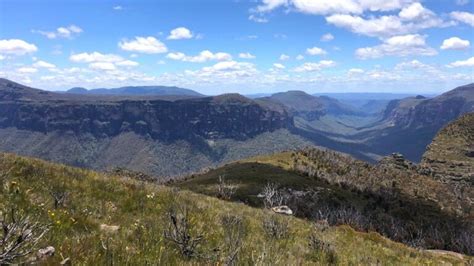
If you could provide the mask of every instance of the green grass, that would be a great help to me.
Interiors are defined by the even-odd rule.
[[[51,245],[56,248],[56,255],[44,263],[48,265],[57,265],[63,258],[70,258],[73,265],[139,265],[152,264],[173,265],[222,264],[224,253],[215,250],[223,250],[224,231],[219,222],[224,215],[230,214],[243,217],[246,232],[239,258],[239,265],[303,265],[326,264],[325,256],[316,256],[308,245],[309,234],[315,234],[333,247],[337,256],[337,263],[343,265],[372,264],[380,262],[386,265],[437,265],[446,263],[462,265],[467,262],[453,256],[433,254],[419,251],[391,241],[375,233],[360,233],[346,226],[332,227],[326,231],[318,231],[311,222],[293,217],[277,216],[289,222],[290,233],[288,238],[276,240],[270,239],[263,233],[262,222],[266,216],[276,215],[266,210],[252,208],[243,204],[223,201],[203,195],[120,177],[49,163],[43,161],[6,154],[0,154],[0,210],[20,209],[42,224],[50,224],[50,230],[42,240],[38,248]],[[167,211],[177,204],[190,210],[189,219],[192,226],[190,232],[203,234],[205,240],[198,250],[208,258],[185,259],[173,245],[163,238],[163,232],[168,226]],[[49,193],[51,189],[68,191],[70,194],[63,208],[53,209],[53,200]],[[99,228],[101,224],[120,225],[120,230],[114,234],[103,233]]]

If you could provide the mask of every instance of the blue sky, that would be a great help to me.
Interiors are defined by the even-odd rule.
[[[0,76],[35,87],[51,90],[62,90],[77,86],[89,88],[135,85],[173,85],[194,89],[207,94],[216,94],[228,92],[251,93],[302,90],[309,92],[382,92],[440,93],[464,84],[472,83],[474,78],[474,5],[473,0],[289,0],[226,0],[204,1],[181,0],[167,1],[46,1],[0,0]]]

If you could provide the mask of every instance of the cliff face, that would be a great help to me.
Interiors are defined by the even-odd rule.
[[[80,100],[62,95],[57,96],[53,93],[46,93],[47,99],[33,97],[42,91],[31,89],[3,89],[4,97],[0,97],[0,128],[14,127],[18,129],[46,133],[56,131],[69,131],[78,134],[89,134],[100,138],[116,136],[125,132],[132,132],[150,137],[154,139],[171,140],[198,136],[209,139],[229,138],[242,140],[261,133],[291,126],[291,120],[287,113],[268,109],[248,99],[234,95],[172,101],[120,99],[106,100]]]
[[[392,124],[398,127],[403,128],[435,127],[439,129],[441,127],[465,113],[474,112],[474,84],[470,84],[455,89],[432,99],[426,99],[422,97],[417,97],[391,101],[388,106],[384,114],[384,119],[392,122]]]

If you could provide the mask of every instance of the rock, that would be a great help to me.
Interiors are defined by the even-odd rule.
[[[443,250],[425,250],[426,252],[438,255],[452,256],[462,260],[464,260],[464,256],[461,254],[456,252]]]
[[[114,225],[110,225],[102,224],[100,225],[100,229],[103,233],[104,232],[108,234],[112,234],[117,233],[120,228],[120,226]]]
[[[55,248],[51,246],[48,246],[48,247],[41,249],[39,249],[36,255],[37,260],[44,260],[48,258],[49,257],[53,256],[55,252]]]
[[[286,206],[282,205],[284,206],[279,206],[271,208],[272,211],[279,214],[292,215],[293,215],[293,211],[287,206]]]

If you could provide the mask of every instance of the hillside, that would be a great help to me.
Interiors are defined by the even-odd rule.
[[[444,181],[459,184],[464,182],[466,186],[474,186],[474,113],[469,113],[449,124],[438,133],[431,144],[427,148],[422,160],[422,167],[435,178]]]
[[[273,214],[269,211],[251,208],[242,204],[223,201],[185,191],[181,191],[120,176],[114,176],[48,163],[38,160],[19,157],[7,154],[0,154],[0,208],[7,219],[11,210],[22,217],[29,216],[31,223],[38,223],[35,227],[48,225],[49,230],[32,249],[34,256],[26,256],[15,261],[33,261],[36,250],[50,246],[55,249],[54,257],[46,257],[43,263],[56,265],[60,262],[84,265],[112,264],[120,265],[127,264],[138,265],[149,264],[182,265],[235,263],[242,264],[286,265],[296,263],[302,265],[335,263],[340,265],[381,263],[388,264],[466,264],[469,258],[446,252],[416,250],[386,239],[376,233],[359,233],[347,226],[340,226],[323,229],[307,221],[291,217]],[[186,245],[187,249],[181,249],[173,241],[173,221],[177,221],[179,226],[187,224],[181,232],[187,232],[194,244]],[[277,238],[263,221],[275,221],[279,226]],[[55,204],[52,195],[62,199]],[[37,231],[33,229],[32,234],[37,235]]]
[[[112,88],[106,88],[88,89],[78,87],[69,89],[66,93],[80,94],[103,95],[162,95],[186,96],[195,97],[201,97],[205,96],[193,90],[176,87],[160,86],[126,86],[128,87]]]
[[[395,100],[389,103],[381,120],[368,126],[361,128],[359,132],[350,136],[351,139],[362,141],[368,146],[372,147],[372,152],[378,154],[385,155],[394,152],[399,152],[406,156],[409,160],[419,162],[427,146],[435,136],[440,129],[450,122],[465,114],[474,112],[474,84],[471,84],[459,87],[433,98],[418,97]]]
[[[399,156],[388,157],[378,165],[373,166],[345,155],[329,151],[314,149],[307,149],[301,151],[280,153],[267,156],[253,158],[229,164],[206,173],[192,176],[176,183],[176,186],[213,196],[218,195],[219,177],[224,178],[226,183],[236,186],[232,200],[244,202],[252,206],[262,207],[262,200],[258,196],[269,183],[275,185],[281,196],[281,204],[288,205],[298,216],[312,220],[326,219],[332,224],[349,224],[360,230],[374,230],[390,238],[413,246],[434,249],[446,249],[473,254],[472,237],[474,231],[472,202],[474,195],[472,187],[458,191],[449,185],[435,181],[430,176],[419,174],[416,166],[404,160]]]

